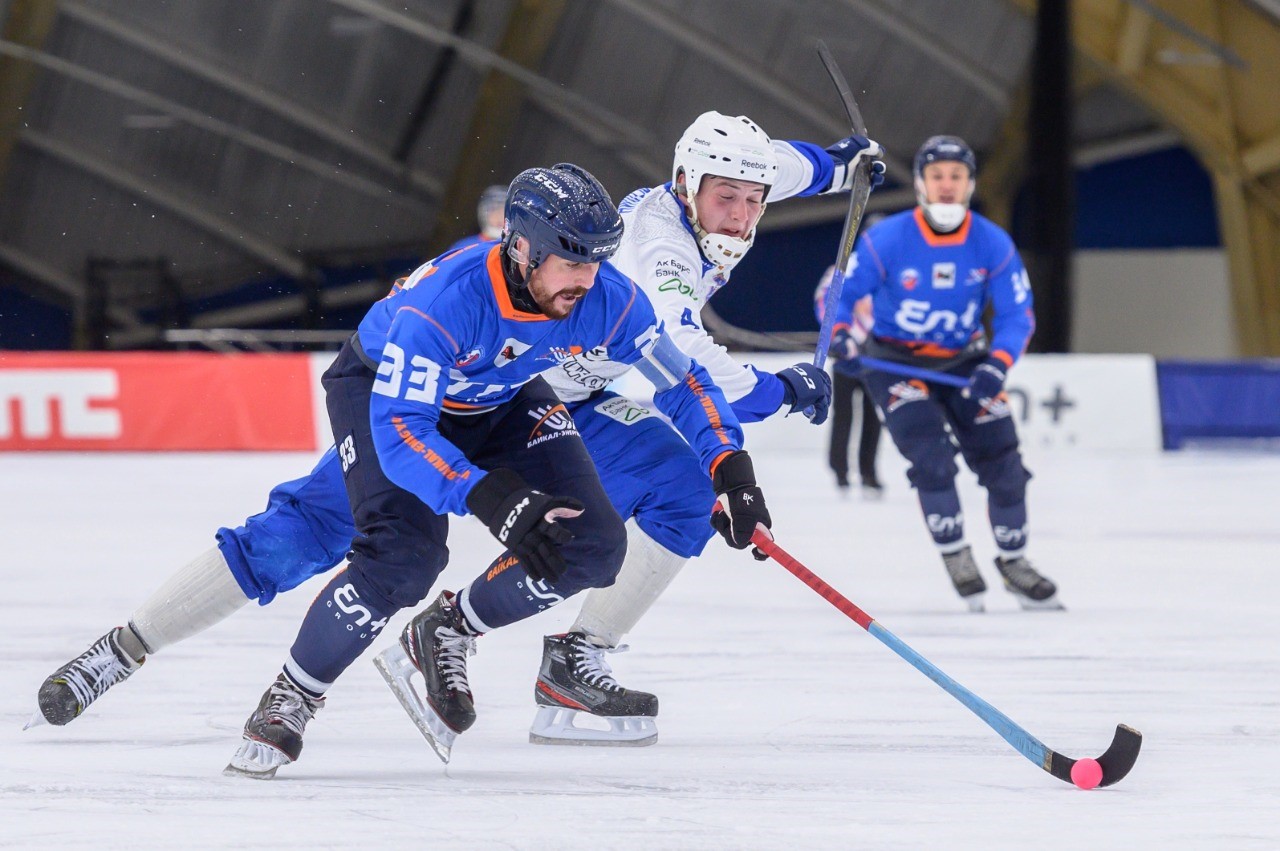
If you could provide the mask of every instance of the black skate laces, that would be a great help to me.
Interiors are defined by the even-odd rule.
[[[112,645],[109,633],[93,645],[85,654],[73,661],[55,681],[63,683],[70,689],[81,707],[86,707],[104,694],[106,690],[129,676],[133,670],[122,661]]]
[[[624,644],[614,648],[598,646],[584,638],[573,640],[570,651],[574,673],[590,685],[610,691],[624,691],[612,676],[611,668],[604,658],[605,654],[626,652],[630,646]]]
[[[1025,557],[1021,556],[1006,560],[1002,557],[999,561],[999,569],[1002,575],[1012,584],[1024,591],[1029,591],[1035,588],[1045,578],[1033,568]]]
[[[307,722],[314,718],[315,714],[324,704],[324,698],[315,699],[298,691],[291,684],[275,681],[269,689],[270,700],[265,715],[267,724],[278,723],[297,735],[302,735]]]
[[[961,584],[975,580],[980,576],[976,563],[972,557],[971,551],[967,547],[956,552],[943,555],[944,563],[954,583]]]
[[[446,685],[449,689],[471,695],[466,668],[466,659],[476,654],[476,636],[464,633],[450,627],[441,625],[435,630],[435,638],[439,648],[436,654],[436,665]]]

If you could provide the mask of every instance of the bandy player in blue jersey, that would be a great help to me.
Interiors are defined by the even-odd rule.
[[[755,528],[771,525],[736,419],[705,371],[674,345],[635,284],[605,262],[619,249],[623,221],[602,186],[581,168],[565,164],[520,173],[507,191],[505,240],[497,247],[476,245],[430,262],[370,310],[322,380],[356,530],[346,569],[312,603],[281,673],[246,724],[242,743],[227,769],[252,776],[268,776],[298,756],[304,725],[336,678],[362,653],[393,614],[422,600],[447,562],[447,515],[475,514],[507,549],[458,594],[446,591],[411,621],[400,636],[399,679],[436,751],[446,760],[455,736],[470,727],[476,717],[465,665],[478,636],[530,616],[586,588],[612,583],[626,552],[626,533],[567,409],[539,373],[576,352],[601,351],[618,364],[637,366],[660,390],[654,401],[685,433],[716,489],[725,518],[721,527],[733,546],[746,547]],[[422,674],[424,695],[408,686],[408,672]]]
[[[522,619],[586,587],[610,584],[622,561],[627,535],[565,407],[539,374],[578,351],[606,353],[608,362],[635,366],[661,389],[654,403],[680,428],[711,487],[700,510],[704,526],[715,502],[723,509],[716,526],[734,546],[746,547],[754,530],[771,525],[732,411],[705,371],[671,342],[643,292],[606,262],[621,242],[622,220],[602,186],[575,165],[522,172],[507,192],[507,234],[501,246],[475,246],[428,263],[372,309],[323,379],[336,445],[308,479],[286,485],[278,510],[306,501],[307,513],[254,538],[255,560],[279,551],[300,571],[313,575],[319,559],[333,563],[333,535],[342,534],[350,544],[349,568],[331,581],[307,615],[282,673],[251,716],[231,770],[264,778],[299,755],[304,724],[323,703],[323,691],[363,651],[394,612],[423,598],[446,562],[447,514],[476,514],[508,549],[456,597],[448,592],[412,621],[400,640],[411,665],[423,674],[443,745],[475,719],[464,665],[478,634]],[[234,610],[218,571],[193,564],[160,593],[191,604],[155,606],[157,621],[111,632],[41,687],[41,712],[51,723],[65,723],[142,661],[136,647],[146,634],[172,635]],[[306,577],[272,575],[262,600]],[[335,486],[349,498],[346,521],[329,496]]]
[[[1058,608],[1055,584],[1035,570],[1026,557],[1027,539],[1026,483],[1031,477],[1022,462],[1015,426],[1003,388],[1008,370],[1024,351],[1034,328],[1032,295],[1026,270],[1010,237],[994,223],[968,209],[976,184],[976,159],[970,147],[957,137],[936,135],[924,143],[913,160],[918,207],[886,218],[866,231],[858,242],[853,269],[843,289],[831,351],[836,358],[849,359],[858,351],[852,342],[853,307],[860,298],[872,296],[873,330],[861,349],[869,356],[968,377],[964,390],[869,368],[863,376],[897,448],[911,464],[907,475],[918,495],[924,518],[956,589],[974,611],[981,611],[986,587],[965,537],[964,519],[956,487],[955,444],[988,493],[988,512],[999,555],[994,562],[1007,588],[1025,608]],[[992,335],[989,345],[981,322],[986,307],[992,308]]]

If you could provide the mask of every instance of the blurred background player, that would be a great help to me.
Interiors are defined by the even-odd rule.
[[[447,254],[478,243],[495,242],[502,237],[504,225],[504,209],[507,192],[507,187],[503,185],[491,185],[482,192],[477,204],[478,232],[458,240],[441,254]]]
[[[1025,349],[1034,328],[1031,289],[1026,271],[1011,238],[997,225],[968,209],[976,184],[976,157],[963,139],[938,135],[927,140],[915,155],[913,168],[918,207],[889,217],[866,231],[858,242],[854,270],[844,285],[831,352],[846,360],[853,354],[853,304],[871,295],[875,327],[862,348],[867,356],[965,377],[969,384],[963,389],[875,370],[864,371],[865,379],[898,450],[910,463],[908,478],[917,491],[924,518],[957,592],[978,612],[987,587],[965,538],[964,518],[955,484],[957,447],[988,493],[988,513],[998,552],[994,563],[1007,588],[1024,608],[1060,608],[1055,584],[1036,570],[1027,558],[1026,484],[1031,476],[1022,463],[1014,421],[1003,389],[1008,370]],[[981,322],[986,308],[992,310],[990,345]]]
[[[873,323],[871,299],[868,295],[855,303],[849,333],[841,338],[847,349],[840,357],[833,356],[831,377],[833,382],[830,436],[828,462],[836,477],[837,487],[846,492],[849,487],[849,444],[855,421],[855,405],[858,409],[859,436],[857,454],[861,491],[865,499],[880,499],[883,495],[883,486],[878,477],[876,467],[881,425],[875,405],[861,378],[857,347],[865,342]],[[814,295],[816,316],[820,324],[835,266],[829,266],[820,281]]]

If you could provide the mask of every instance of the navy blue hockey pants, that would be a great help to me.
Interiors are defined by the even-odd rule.
[[[346,489],[357,533],[351,543],[348,569],[335,577],[313,603],[293,647],[287,669],[303,686],[322,692],[365,649],[393,613],[422,601],[448,561],[448,518],[433,511],[411,493],[395,485],[383,474],[372,441],[368,407],[375,374],[357,356],[349,342],[322,379],[335,441],[342,451]],[[517,472],[533,487],[546,493],[576,498],[587,508],[581,516],[562,521],[574,534],[573,540],[561,547],[568,569],[555,583],[530,582],[510,552],[504,553],[460,595],[463,611],[481,632],[523,619],[586,588],[612,584],[627,549],[625,529],[602,486],[582,440],[559,399],[544,381],[535,377],[514,398],[488,413],[440,416],[439,432],[481,469],[509,468]],[[558,406],[565,416],[547,416]]]
[[[899,376],[877,370],[865,373],[864,381],[883,415],[884,423],[900,453],[909,461],[908,480],[917,491],[927,526],[936,543],[944,549],[964,539],[963,518],[955,485],[957,447],[988,493],[988,513],[998,548],[1007,553],[1017,553],[1026,547],[1027,524],[1026,485],[1031,476],[1022,463],[1015,425],[1005,394],[988,406],[963,395],[961,389]],[[957,372],[968,372],[975,363]]]

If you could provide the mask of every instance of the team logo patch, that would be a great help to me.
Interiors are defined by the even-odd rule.
[[[891,413],[906,404],[929,399],[929,390],[926,383],[917,379],[900,381],[890,387],[890,399],[886,409],[886,413]]]
[[[527,413],[537,421],[529,434],[527,446],[531,448],[542,443],[561,437],[578,435],[575,423],[563,403],[549,407],[541,406]]]
[[[503,343],[494,361],[495,367],[502,367],[512,362],[530,349],[530,345],[524,343],[514,338],[507,338]]]
[[[932,274],[933,287],[936,289],[953,289],[955,285],[956,275],[956,264],[953,262],[933,263]]]
[[[988,270],[984,267],[971,268],[966,276],[965,285],[970,286],[983,284],[987,280],[988,274]]]
[[[608,399],[596,405],[595,410],[600,413],[626,425],[631,425],[642,420],[654,416],[654,411],[641,406],[624,397],[619,396]]]
[[[900,274],[900,283],[908,291],[915,289],[919,282],[919,272],[914,268],[906,268]]]
[[[1010,417],[1011,410],[1006,393],[1002,392],[994,398],[980,400],[980,409],[974,420],[976,424],[982,424]]]
[[[483,357],[484,351],[482,347],[476,347],[460,357],[455,362],[456,367],[465,367],[473,364],[477,362]]]

